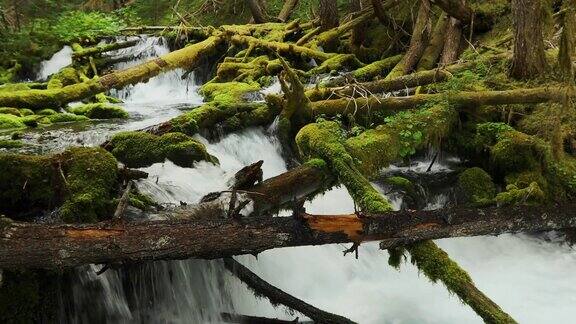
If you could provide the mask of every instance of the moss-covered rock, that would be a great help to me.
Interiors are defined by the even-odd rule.
[[[47,86],[48,89],[54,89],[61,88],[65,86],[74,84],[80,82],[77,72],[74,68],[69,66],[61,69],[58,73],[54,74],[50,79]]]
[[[112,119],[116,118],[125,119],[129,117],[129,115],[121,106],[114,105],[107,103],[91,103],[73,107],[67,110],[71,113],[78,115],[82,115],[87,117],[91,119]]]
[[[45,124],[54,123],[61,123],[74,122],[85,121],[89,120],[89,118],[85,116],[72,114],[68,113],[59,113],[51,115],[50,115],[43,118],[38,121],[41,123],[47,123]]]
[[[490,175],[482,169],[477,167],[466,169],[466,170],[459,174],[457,185],[457,195],[463,198],[464,203],[470,203],[476,206],[483,206],[492,204],[496,193],[496,187]]]
[[[2,107],[0,109],[0,114],[9,114],[20,117],[21,116],[22,116],[21,112],[16,108]]]
[[[37,115],[47,116],[52,115],[58,114],[58,112],[56,110],[47,108],[48,109],[42,109],[36,112]]]
[[[23,109],[19,109],[20,114],[21,116],[25,116],[34,115],[35,114],[33,110],[25,108],[21,108]]]
[[[0,207],[0,212],[16,220],[28,220],[39,215],[38,211],[48,210],[61,206],[60,213],[62,219],[68,222],[92,222],[110,217],[114,207],[110,203],[117,179],[117,162],[111,154],[100,148],[70,148],[62,153],[53,155],[0,154],[0,199],[3,203]]]
[[[180,133],[169,133],[159,136],[143,132],[122,132],[115,135],[109,142],[109,149],[116,158],[129,167],[144,167],[163,162],[167,159],[182,167],[192,167],[195,162],[202,161],[206,161],[214,163],[218,162],[216,158],[207,153],[206,148],[203,144],[184,134]]]
[[[20,117],[10,114],[4,114],[0,113],[0,129],[10,129],[23,128],[26,126]]]

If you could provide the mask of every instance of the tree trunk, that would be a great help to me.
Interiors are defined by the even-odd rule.
[[[430,15],[431,13],[429,0],[421,0],[421,3],[418,12],[408,50],[396,67],[387,75],[386,79],[394,78],[408,73],[412,71],[417,63],[420,59],[423,52],[429,41],[431,30],[431,26]]]
[[[416,69],[418,71],[423,71],[433,69],[438,64],[436,64],[444,46],[445,36],[449,20],[444,12],[439,18],[434,29],[430,42],[423,52]]]
[[[59,107],[74,101],[79,101],[85,98],[114,88],[118,89],[128,85],[133,84],[147,80],[163,72],[179,68],[191,69],[198,64],[207,56],[215,53],[224,40],[222,36],[213,36],[201,42],[169,53],[163,56],[130,68],[112,73],[99,78],[53,90],[30,90],[7,92],[0,93],[0,106],[7,107],[42,109],[48,107]]]
[[[278,16],[278,19],[282,22],[287,22],[290,17],[292,13],[298,4],[299,0],[285,0],[284,4]]]
[[[325,31],[337,27],[339,24],[339,18],[337,2],[336,0],[319,0],[319,9],[318,16],[319,14],[321,28]]]
[[[258,0],[247,0],[251,13],[255,23],[259,24],[267,22],[267,19],[263,9],[262,9]]]
[[[444,11],[450,16],[459,20],[466,25],[470,25],[473,21],[474,13],[472,9],[466,4],[465,0],[431,0],[431,2],[439,7]]]
[[[441,56],[440,61],[441,65],[451,64],[455,63],[458,59],[460,50],[460,46],[462,35],[462,30],[460,21],[455,18],[450,18],[449,24],[445,35],[444,46]]]
[[[518,79],[526,79],[533,78],[541,74],[545,71],[547,65],[545,55],[542,27],[542,0],[512,0],[512,10],[515,30],[514,33],[514,47],[512,63],[510,71],[511,76]]]
[[[13,270],[29,268],[54,268],[61,269],[94,263],[137,262],[141,261],[196,258],[212,259],[245,254],[256,254],[273,248],[382,240],[385,248],[430,239],[522,232],[557,230],[576,226],[576,204],[570,203],[565,205],[541,206],[520,206],[504,208],[470,209],[456,209],[429,211],[403,211],[360,217],[355,215],[319,216],[304,214],[297,218],[289,217],[248,218],[239,221],[231,219],[203,219],[200,210],[189,210],[190,219],[180,220],[130,222],[64,225],[60,224],[15,223],[2,219],[0,230],[0,268]]]

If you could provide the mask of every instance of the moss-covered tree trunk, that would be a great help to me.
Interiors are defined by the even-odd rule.
[[[514,23],[514,48],[512,64],[510,71],[511,76],[518,79],[526,79],[533,78],[541,74],[545,71],[547,65],[545,55],[542,27],[543,2],[540,0],[512,0],[512,8]]]

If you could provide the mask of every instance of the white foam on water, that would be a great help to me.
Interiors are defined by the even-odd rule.
[[[72,64],[72,49],[68,46],[64,46],[61,50],[55,53],[50,59],[45,61],[41,63],[40,67],[40,71],[38,72],[37,79],[42,80],[46,80],[50,76],[55,73],[59,71],[60,69]]]

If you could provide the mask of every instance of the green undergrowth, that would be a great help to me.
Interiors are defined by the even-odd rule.
[[[169,133],[159,136],[144,132],[122,132],[113,136],[109,142],[108,149],[116,158],[127,166],[137,168],[150,166],[155,163],[162,163],[167,159],[180,166],[185,167],[192,167],[196,161],[207,161],[213,163],[218,163],[216,157],[210,155],[203,144],[184,134],[180,133]]]
[[[357,136],[352,137],[346,140],[346,146],[353,156],[358,159],[365,174],[373,175],[396,160],[414,155],[418,149],[431,145],[436,145],[449,134],[458,117],[455,109],[445,102],[435,102],[411,111],[403,111],[385,119],[386,123],[373,129],[369,129]]]
[[[59,215],[65,222],[93,222],[110,217],[114,207],[110,204],[117,180],[117,161],[111,154],[100,148],[70,148],[62,153],[51,155],[0,154],[0,199],[3,203],[0,208],[0,212],[16,220],[29,221],[40,215],[39,212],[53,209],[59,206]]]

